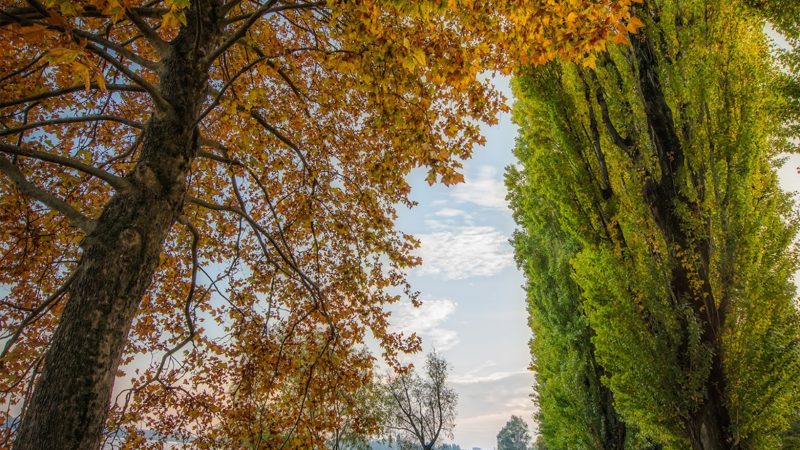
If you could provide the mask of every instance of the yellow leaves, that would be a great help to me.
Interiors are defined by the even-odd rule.
[[[111,18],[112,22],[116,23],[124,17],[125,13],[125,7],[117,0],[108,0],[103,11],[106,14]]]
[[[423,50],[419,48],[414,48],[416,49],[411,50],[408,56],[402,59],[402,63],[405,68],[410,72],[414,72],[417,67],[425,67],[427,64],[427,59]]]
[[[464,183],[465,179],[463,174],[453,171],[447,173],[442,177],[442,181],[444,185],[450,186],[455,184]]]
[[[94,77],[94,79],[100,88],[103,92],[107,92],[107,86],[103,74],[99,72],[97,72]],[[87,88],[88,90],[88,85]]]
[[[626,44],[629,42],[628,38],[628,34],[624,32],[626,28],[622,27],[622,32],[619,32],[614,35],[611,40],[615,43],[618,44]]]
[[[50,50],[49,50],[44,58],[45,61],[55,65],[70,63],[77,60],[81,56],[82,52],[78,49],[64,48],[55,48]]]
[[[64,16],[69,17],[73,17],[77,15],[78,11],[75,3],[69,0],[59,0],[57,1],[52,1],[48,6],[52,7],[56,7],[60,13]]]
[[[168,0],[165,2],[169,9],[162,17],[162,28],[171,29],[177,28],[182,25],[186,27],[187,22],[184,10],[190,6],[190,0]]]
[[[61,68],[68,68],[71,77],[77,81],[82,82],[87,90],[89,89],[93,78],[103,91],[107,90],[105,80],[102,74],[98,71],[93,75],[94,70],[85,62],[85,56],[83,50],[72,48],[55,48],[48,51],[42,60],[52,65]]]
[[[183,11],[179,11],[169,10],[162,18],[162,23],[164,28],[169,29],[177,28],[181,25],[186,25],[187,23],[185,15]]]
[[[634,34],[641,28],[645,25],[638,17],[632,16],[628,21],[626,25],[626,29],[629,33]]]
[[[574,26],[576,21],[578,17],[576,13],[575,12],[571,12],[566,16],[565,20],[566,24],[570,26]]]
[[[595,54],[591,54],[585,58],[582,62],[582,65],[589,68],[594,69],[596,68],[596,60],[597,58]]]
[[[85,65],[78,61],[74,61],[71,65],[73,76],[79,80],[82,80],[87,90],[90,88],[91,80],[91,76],[89,68]]]
[[[326,308],[342,339],[356,341],[371,327],[389,356],[419,346],[418,338],[402,340],[387,330],[383,306],[395,298],[384,291],[399,292],[408,286],[402,269],[420,263],[412,252],[412,240],[393,229],[397,204],[410,204],[407,175],[416,168],[428,169],[428,182],[450,185],[465,181],[457,162],[483,141],[478,124],[491,123],[506,106],[482,76],[491,71],[510,73],[520,61],[544,63],[557,57],[581,58],[603,46],[615,29],[608,17],[627,17],[624,1],[523,2],[512,0],[493,2],[422,0],[417,2],[374,0],[328,0],[331,17],[294,7],[262,19],[209,70],[210,86],[229,88],[202,123],[203,137],[221,146],[201,149],[208,156],[191,161],[190,195],[236,210],[246,210],[263,230],[262,236],[276,239],[261,246],[252,225],[230,211],[213,211],[189,204],[183,212],[201,232],[201,259],[217,268],[236,260],[234,274],[222,283],[230,287],[228,303],[196,294],[197,311],[208,311],[209,321],[241,338],[240,346],[210,341],[198,320],[197,345],[218,358],[185,358],[188,376],[202,379],[202,389],[224,399],[231,381],[241,377],[237,361],[253,361],[252,380],[256,394],[279,414],[266,430],[283,432],[281,412],[292,418],[292,394],[268,387],[257,376],[277,372],[276,387],[300,377],[299,371],[315,351],[316,330],[326,321],[315,312],[288,341],[285,360],[276,358],[275,340],[289,320],[313,309],[315,301],[292,274],[295,266],[320,284]],[[182,306],[189,286],[188,236],[181,226],[168,239],[156,281],[132,331],[133,354],[162,349],[185,332]],[[53,28],[80,27],[124,46],[139,57],[156,63],[157,71],[137,64],[136,60],[110,50],[127,68],[156,87],[160,82],[159,56],[124,18],[125,9],[143,5],[125,0],[90,0],[86,2],[51,0]],[[120,84],[137,84],[58,33],[34,26],[18,28],[32,48],[48,43],[44,76],[50,89],[78,80],[88,88],[92,83],[105,90],[104,70]],[[97,138],[84,139],[82,125],[72,124],[52,132],[66,152],[86,164],[101,164],[123,154],[109,169],[123,176],[139,157],[135,131],[119,133],[122,127],[98,126]],[[170,393],[151,404],[136,404],[140,411],[179,411],[171,425],[180,429],[180,420],[201,420],[210,409],[246,415],[246,408],[211,397],[208,410],[184,403]],[[164,0],[146,19],[166,41],[187,24],[189,0]],[[141,92],[119,92],[107,112],[143,124],[152,112]],[[59,178],[55,193],[76,192],[71,202],[93,189],[81,177]],[[99,111],[97,97],[78,93],[75,115]],[[234,436],[238,423],[230,423],[231,429],[198,426],[198,439],[212,435]],[[70,98],[44,101],[35,114],[56,114]],[[253,11],[255,2],[243,2],[231,11],[228,20]],[[232,77],[262,54],[275,66],[261,64]],[[89,5],[106,17],[75,18]],[[104,197],[95,194],[86,210],[94,212],[102,206]],[[314,390],[340,385],[328,380],[314,381]],[[50,165],[40,164],[42,179],[34,180],[45,186]],[[258,111],[273,129],[260,125],[249,113]],[[347,363],[357,359],[345,354],[330,360]],[[272,245],[279,247],[287,259],[278,258]],[[233,20],[225,36],[242,22]],[[239,182],[237,194],[231,186],[231,177]],[[11,55],[22,65],[31,60]],[[87,149],[68,148],[77,141]],[[236,194],[247,204],[240,208]],[[595,65],[592,56],[584,64]]]

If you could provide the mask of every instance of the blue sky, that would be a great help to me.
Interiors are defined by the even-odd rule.
[[[530,361],[528,342],[531,336],[527,324],[522,275],[516,268],[509,239],[515,227],[505,200],[504,168],[514,162],[512,151],[517,130],[506,113],[497,125],[483,130],[488,142],[484,148],[477,148],[472,159],[464,163],[465,183],[450,188],[440,185],[428,186],[423,170],[412,174],[412,199],[419,203],[414,209],[401,209],[398,224],[400,230],[414,234],[421,242],[422,266],[409,273],[412,285],[422,293],[423,305],[418,311],[405,304],[398,307],[392,320],[398,328],[416,331],[423,337],[425,353],[436,348],[452,365],[451,382],[459,394],[458,415],[454,441],[466,448],[479,447],[491,450],[496,444],[496,435],[512,414],[520,415],[532,425],[533,405],[530,398],[534,376],[527,370]],[[495,78],[495,85],[511,98],[507,78]]]

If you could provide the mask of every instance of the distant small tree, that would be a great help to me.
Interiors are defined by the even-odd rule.
[[[447,444],[443,444],[439,446],[437,450],[462,450],[461,447],[457,444],[453,443],[449,443]]]
[[[401,447],[420,445],[423,450],[433,450],[440,437],[451,436],[455,420],[455,409],[457,402],[457,393],[446,384],[449,367],[446,361],[435,353],[427,355],[424,378],[413,370],[391,377],[384,386],[384,404],[386,433],[397,440]]]
[[[519,417],[514,415],[511,418],[500,431],[497,436],[497,450],[528,450],[531,446],[531,437],[526,423]]]

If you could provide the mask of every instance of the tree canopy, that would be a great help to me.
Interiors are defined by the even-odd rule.
[[[454,389],[446,384],[450,368],[446,360],[434,352],[427,355],[422,376],[413,370],[391,376],[377,388],[382,392],[383,404],[383,412],[382,416],[384,431],[390,441],[394,441],[403,448],[420,448],[424,450],[433,450],[445,437],[452,436],[452,431],[455,425],[456,407],[458,397]]]
[[[512,416],[510,420],[506,423],[497,435],[497,450],[529,450],[531,447],[531,437],[529,433],[528,426],[519,416]]]
[[[649,1],[636,8],[646,27],[629,36],[630,45],[610,45],[591,68],[564,60],[522,71],[516,80],[514,117],[521,130],[516,150],[521,166],[509,168],[507,181],[519,230],[514,240],[518,261],[527,276],[541,431],[548,448],[644,448],[655,444],[674,449],[780,448],[784,430],[797,418],[800,366],[800,319],[792,277],[799,264],[793,244],[798,225],[792,198],[779,189],[776,174],[781,152],[794,148],[780,71],[770,53],[760,17],[740,2],[696,0],[688,1]],[[624,439],[609,447],[602,443],[612,430],[623,430]]]

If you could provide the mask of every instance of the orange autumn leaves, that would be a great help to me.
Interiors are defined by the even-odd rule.
[[[371,359],[359,350],[367,336],[374,336],[391,363],[398,353],[419,349],[418,337],[393,333],[383,306],[414,294],[405,272],[420,262],[413,254],[417,241],[394,228],[397,204],[411,205],[407,176],[413,168],[426,168],[429,182],[459,183],[461,163],[483,139],[479,125],[493,122],[505,105],[485,75],[494,71],[509,73],[516,64],[541,63],[560,55],[591,63],[592,53],[642,26],[630,13],[635,1],[361,1],[332,0],[325,2],[230,2],[221,9],[227,21],[220,44],[232,44],[211,57],[207,99],[197,123],[201,148],[192,163],[183,220],[192,227],[175,226],[164,245],[161,264],[130,331],[109,425],[127,432],[108,438],[140,443],[143,429],[194,437],[197,446],[291,437],[312,446],[321,443],[336,425],[322,419],[332,407],[358,415],[358,391],[369,382]],[[50,0],[42,2],[3,2],[0,23],[0,113],[3,125],[0,155],[33,186],[90,219],[97,217],[115,188],[115,180],[131,172],[140,150],[141,129],[159,109],[158,87],[168,43],[187,23],[186,15],[197,3],[172,0],[151,2]],[[29,393],[29,383],[67,298],[45,303],[75,267],[83,234],[64,214],[4,175],[0,176],[0,252],[0,283],[9,287],[0,316],[0,326],[18,334],[4,357],[1,383],[12,419]],[[199,268],[192,303],[192,247],[196,243]],[[334,390],[344,405],[329,402]],[[339,377],[343,367],[352,368],[351,376]]]

